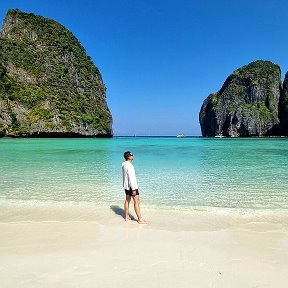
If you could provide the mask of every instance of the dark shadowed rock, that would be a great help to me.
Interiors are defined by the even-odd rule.
[[[279,106],[279,115],[280,121],[279,134],[284,136],[288,136],[288,73],[287,71],[283,84],[283,89],[280,97]]]
[[[279,123],[278,113],[278,109],[281,87],[281,74],[280,67],[268,61],[256,61],[235,71],[227,78],[220,91],[214,94],[209,95],[202,105],[199,116],[200,123],[203,136],[210,137],[220,136],[237,137],[259,136],[266,135],[274,135]]]
[[[32,14],[24,13],[18,10],[9,10],[3,24],[0,36],[0,136],[59,137],[79,137],[83,136],[94,137],[112,137],[112,118],[106,102],[106,89],[99,71],[74,35],[60,24],[52,20]]]

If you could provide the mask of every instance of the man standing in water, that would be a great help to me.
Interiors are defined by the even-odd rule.
[[[128,151],[124,153],[124,156],[125,160],[122,164],[123,186],[125,190],[126,198],[124,205],[125,217],[125,221],[132,220],[129,216],[129,206],[132,196],[134,203],[134,209],[138,219],[138,223],[141,224],[147,224],[147,222],[142,218],[140,210],[140,203],[138,187],[135,171],[134,167],[132,163],[134,157],[132,153]]]

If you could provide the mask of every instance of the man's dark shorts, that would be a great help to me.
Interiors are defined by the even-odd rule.
[[[126,195],[133,196],[133,191],[130,187],[130,190],[126,190],[125,188],[125,191]],[[138,189],[133,189],[136,191],[136,195],[139,195],[139,193]]]

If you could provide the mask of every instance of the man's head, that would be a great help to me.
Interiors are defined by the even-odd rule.
[[[131,160],[129,161],[133,160],[133,153],[129,152],[131,151],[127,151],[124,153],[124,157],[126,161]]]

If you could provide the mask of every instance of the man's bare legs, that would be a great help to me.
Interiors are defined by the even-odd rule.
[[[134,209],[138,219],[138,223],[141,224],[147,224],[147,222],[142,218],[140,210],[140,202],[139,195],[133,195]],[[131,219],[129,215],[129,205],[131,200],[131,196],[127,195],[126,194],[126,199],[124,204],[125,220],[126,221],[132,220]]]
[[[139,195],[133,195],[132,198],[133,196],[134,205],[134,209],[138,219],[138,223],[141,224],[146,224],[148,223],[144,220],[143,219],[141,215],[140,208],[140,202]]]
[[[131,196],[127,195],[126,194],[126,199],[124,204],[125,220],[126,221],[132,220],[131,219],[129,215],[129,205],[131,200]]]

